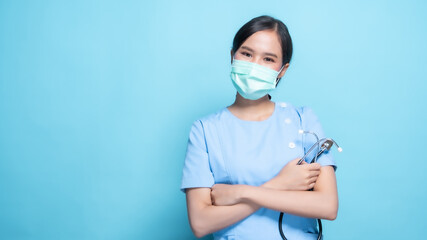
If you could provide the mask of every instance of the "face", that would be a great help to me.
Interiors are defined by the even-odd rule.
[[[271,30],[265,30],[263,31],[259,31],[253,34],[243,42],[243,43],[234,55],[234,59],[251,62],[270,68],[278,72],[282,66],[282,50],[279,37],[275,31]],[[278,79],[282,77],[290,64],[286,63],[278,77]],[[233,52],[231,52],[232,56],[233,59]]]

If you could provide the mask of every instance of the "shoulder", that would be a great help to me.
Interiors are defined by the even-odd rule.
[[[222,108],[214,112],[207,115],[201,117],[194,121],[193,124],[195,123],[197,124],[206,125],[215,124],[221,121],[227,120],[229,117],[227,113],[228,109],[225,107]]]
[[[201,117],[193,121],[192,126],[192,130],[196,129],[203,130],[208,126],[216,125],[217,124],[222,121],[224,121],[227,117],[226,111],[227,111],[226,107],[225,107],[218,110],[217,111]]]

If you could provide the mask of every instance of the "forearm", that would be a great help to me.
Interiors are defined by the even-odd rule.
[[[203,236],[210,233],[215,232],[231,225],[242,220],[250,215],[259,209],[260,207],[258,204],[249,202],[243,202],[228,206],[206,205],[199,213],[197,219],[197,229],[202,229]],[[260,186],[265,187],[274,187],[269,185],[272,181],[269,181]]]
[[[259,209],[259,206],[253,203],[240,203],[235,205],[227,206],[218,206],[212,205],[206,206],[200,209],[197,212],[190,221],[192,229],[194,233],[197,237],[201,237],[207,234],[215,232],[231,225],[245,218],[253,213]]]
[[[334,194],[326,192],[314,191],[284,191],[262,187],[248,186],[246,185],[242,191],[241,202],[252,203],[267,208],[295,215],[312,218],[316,218],[332,220],[336,218],[338,207],[338,197]]]

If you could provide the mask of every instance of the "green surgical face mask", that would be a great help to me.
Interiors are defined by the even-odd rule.
[[[255,63],[233,59],[231,70],[231,79],[234,86],[241,96],[247,99],[254,100],[261,98],[267,94],[275,88],[278,81],[277,77],[283,68],[283,66],[278,72],[274,70],[269,68]]]

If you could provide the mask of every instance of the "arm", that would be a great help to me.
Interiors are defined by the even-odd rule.
[[[335,175],[333,168],[329,166],[321,167],[321,172],[318,178],[313,191],[284,191],[250,186],[246,186],[241,196],[242,202],[255,203],[267,208],[300,216],[312,218],[316,218],[332,220],[336,219],[338,208],[338,199]]]
[[[243,202],[221,206],[212,203],[212,198],[216,195],[211,196],[211,188],[191,188],[186,190],[188,216],[193,233],[198,237],[214,232],[229,226],[245,218],[258,210],[262,206],[253,202]],[[313,164],[295,165],[299,159],[294,159],[284,166],[277,176],[265,183],[260,187],[285,190],[306,190],[312,188],[320,172],[320,164]],[[217,192],[217,186],[229,186],[231,187],[243,185],[234,185],[218,184],[213,186],[213,191]],[[234,193],[234,189],[230,190]]]
[[[212,205],[210,193],[211,193],[211,188],[193,188],[186,190],[187,210],[191,228],[196,237],[201,237],[205,235],[219,230],[229,226],[243,219],[259,209],[258,205],[254,203],[240,203],[229,206],[216,206]]]
[[[263,187],[259,187],[244,185],[227,185],[223,184],[214,186],[213,190],[215,205],[230,205],[238,203],[247,203],[256,204],[263,207],[304,217],[325,219],[332,220],[336,219],[338,208],[338,198],[335,174],[333,167],[329,166],[321,167],[320,173],[314,186],[313,191],[285,191]]]

